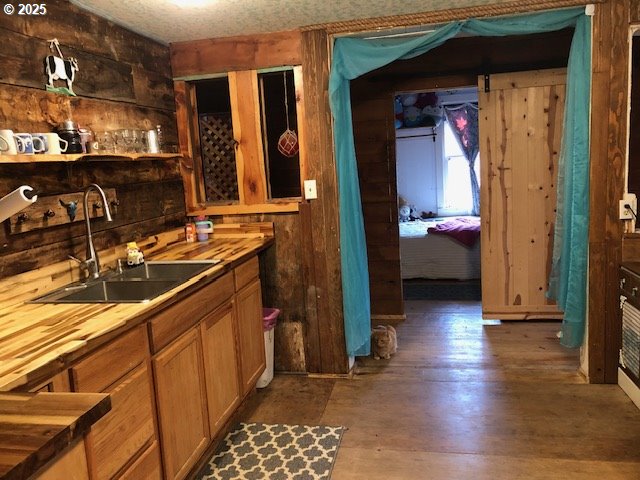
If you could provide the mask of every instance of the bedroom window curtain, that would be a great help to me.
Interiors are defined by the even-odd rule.
[[[479,150],[478,107],[479,106],[467,103],[467,104],[450,107],[445,105],[444,110],[446,118],[450,125],[456,139],[469,165],[470,180],[472,199],[472,215],[476,216],[480,216],[480,189],[478,179],[474,167]]]
[[[558,217],[562,220],[556,227],[554,244],[560,244],[553,260],[556,279],[550,295],[555,296],[564,312],[563,344],[576,347],[582,343],[586,313],[589,182],[589,115],[591,22],[582,7],[562,10],[482,20],[475,19],[447,24],[433,32],[411,39],[379,39],[370,41],[353,38],[339,38],[335,40],[329,83],[329,97],[334,123],[334,139],[338,184],[343,305],[347,354],[352,355],[368,355],[370,351],[370,303],[366,245],[353,134],[349,81],[398,59],[413,58],[441,45],[460,32],[481,36],[501,36],[547,32],[575,26],[568,68],[567,103],[565,110],[563,145],[561,153],[558,198]]]

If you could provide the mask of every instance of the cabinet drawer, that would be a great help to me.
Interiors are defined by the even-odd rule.
[[[117,338],[87,357],[71,369],[74,391],[89,392],[101,392],[128,373],[136,366],[142,363],[148,350],[147,343],[147,337],[143,324]]]
[[[238,266],[234,269],[235,285],[236,292],[246,285],[259,276],[259,264],[257,256],[255,256]]]
[[[89,463],[91,478],[95,480],[110,479],[134,458],[144,447],[155,439],[154,415],[153,400],[151,396],[151,375],[146,362],[137,368],[110,390],[112,406],[112,410],[92,427],[90,432],[87,436],[87,443]]]
[[[228,273],[211,283],[195,292],[188,297],[160,312],[149,322],[151,334],[152,350],[156,353],[197,323],[206,314],[214,310],[234,294],[232,273]]]
[[[154,442],[141,456],[120,478],[120,480],[162,480],[160,458],[160,453],[157,442]]]

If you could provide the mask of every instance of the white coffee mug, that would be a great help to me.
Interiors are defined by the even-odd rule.
[[[13,131],[8,129],[2,129],[0,132],[0,153],[4,154],[13,155],[17,155],[17,148],[15,139],[15,135]]]
[[[48,147],[47,152],[49,154],[61,154],[67,150],[68,146],[68,142],[60,137],[57,133],[45,133],[39,134],[44,136]]]

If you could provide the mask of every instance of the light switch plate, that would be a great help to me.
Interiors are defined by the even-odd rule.
[[[317,191],[316,180],[305,180],[304,183],[304,196],[306,200],[318,199],[317,198]]]

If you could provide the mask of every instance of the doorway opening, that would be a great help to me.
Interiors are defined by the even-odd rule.
[[[414,58],[396,61],[351,81],[351,90],[354,136],[362,197],[369,266],[372,322],[402,320],[405,314],[399,228],[399,199],[400,195],[398,161],[401,147],[396,143],[395,100],[396,94],[451,91],[467,89],[483,94],[484,87],[478,90],[479,79],[487,75],[491,78],[500,74],[543,70],[566,67],[573,30],[573,28],[542,34],[507,37],[465,37],[452,39],[436,49]],[[416,208],[416,212],[421,218],[422,212],[438,214],[437,197],[435,208]],[[433,149],[433,138],[425,137],[424,144],[430,141]]]
[[[463,300],[480,300],[480,212],[474,209],[473,184],[479,197],[480,165],[478,147],[478,99],[476,86],[467,88],[412,92],[397,92],[394,99],[397,190],[398,194],[399,246],[404,299]],[[474,169],[475,181],[471,180],[470,167]]]

